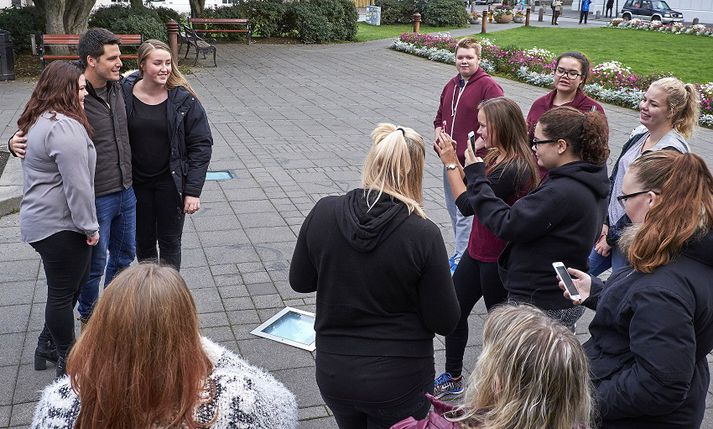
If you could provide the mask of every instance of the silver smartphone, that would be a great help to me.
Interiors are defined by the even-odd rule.
[[[472,150],[475,155],[476,150],[475,147],[475,133],[474,131],[470,131],[468,134],[468,140]]]
[[[562,262],[553,262],[552,265],[559,279],[564,283],[565,287],[569,293],[571,300],[580,300],[581,298],[578,291],[575,286],[573,280],[567,270],[565,266]]]

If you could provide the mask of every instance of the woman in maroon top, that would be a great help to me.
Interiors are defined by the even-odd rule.
[[[535,126],[539,119],[546,111],[558,106],[570,106],[585,113],[589,111],[598,111],[605,115],[604,110],[601,105],[591,98],[584,94],[583,89],[590,74],[590,62],[584,54],[575,51],[561,54],[557,59],[554,75],[554,89],[545,95],[537,99],[531,106],[527,116],[527,122],[529,139],[532,140]]]
[[[437,378],[434,387],[434,395],[439,398],[448,394],[459,394],[464,390],[461,376],[464,352],[468,338],[468,317],[475,304],[483,296],[487,310],[505,301],[507,296],[498,273],[497,259],[507,243],[490,232],[474,215],[467,251],[463,255],[453,275],[453,279],[461,311],[461,316],[455,331],[446,336],[446,372]],[[527,130],[522,111],[514,101],[503,97],[499,97],[483,101],[479,107],[478,118],[480,138],[475,142],[475,150],[486,151],[487,175],[497,196],[510,204],[534,188],[539,183],[539,171],[527,138]],[[445,166],[452,193],[456,198],[456,205],[464,216],[472,216],[474,212],[466,197],[465,176],[455,150],[456,144],[447,133],[442,132],[438,140],[445,143],[434,145]]]

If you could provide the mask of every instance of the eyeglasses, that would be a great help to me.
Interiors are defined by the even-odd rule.
[[[574,70],[567,70],[560,67],[556,67],[555,74],[559,76],[566,76],[570,79],[575,79],[580,76],[582,76],[582,73],[580,73]]]
[[[541,144],[555,143],[556,142],[560,140],[560,139],[539,140],[538,140],[535,138],[534,137],[531,141],[531,143],[532,147],[536,147]]]
[[[625,194],[617,197],[617,200],[622,207],[624,206],[628,199],[635,197],[639,195],[645,194],[649,192],[653,192],[654,194],[659,195],[659,192],[652,190],[644,190],[633,193],[627,194]]]

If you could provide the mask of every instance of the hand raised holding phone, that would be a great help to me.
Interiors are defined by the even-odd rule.
[[[574,304],[579,305],[589,297],[591,292],[591,277],[586,273],[573,268],[565,268],[562,263],[553,263],[559,282],[559,287],[564,291],[563,294],[565,298],[571,300]],[[573,293],[569,292],[573,289]]]

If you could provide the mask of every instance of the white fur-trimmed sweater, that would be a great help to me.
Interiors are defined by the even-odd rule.
[[[281,383],[268,373],[247,363],[232,352],[204,337],[202,342],[205,351],[215,368],[209,377],[215,383],[216,391],[214,400],[197,408],[196,422],[210,421],[217,411],[218,417],[210,429],[283,429],[297,429],[297,404],[294,395]],[[66,376],[45,388],[36,409],[31,429],[73,429],[81,407],[78,395],[72,390],[69,378]]]

